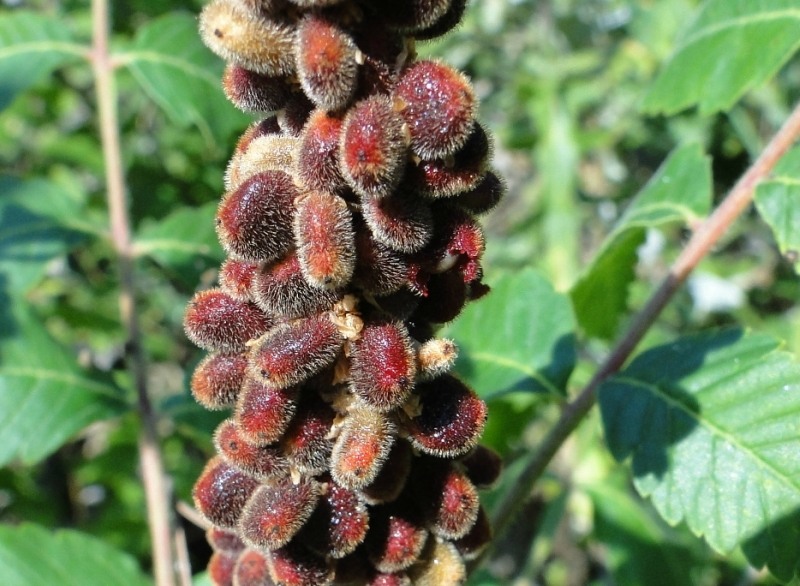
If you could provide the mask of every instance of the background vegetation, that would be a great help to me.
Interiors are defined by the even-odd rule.
[[[194,291],[212,284],[222,255],[212,227],[227,157],[249,119],[227,104],[218,86],[222,63],[203,47],[195,31],[200,0],[113,2],[110,52],[129,212],[140,348],[119,305],[126,265],[109,219],[98,82],[103,74],[90,5],[75,0],[6,1],[0,5],[0,466],[0,583],[13,586],[64,584],[148,584],[152,561],[140,461],[147,434],[139,388],[147,387],[172,499],[190,503],[191,486],[213,450],[210,437],[220,418],[193,404],[186,378],[201,356],[182,335],[183,306]],[[443,331],[463,347],[458,370],[491,405],[485,441],[504,455],[508,470],[501,484],[484,498],[496,515],[513,489],[526,494],[530,483],[518,474],[541,454],[539,448],[595,374],[690,236],[769,142],[800,96],[800,8],[791,0],[483,0],[471,4],[463,27],[440,42],[419,46],[421,54],[439,56],[469,72],[482,99],[481,118],[496,134],[494,164],[508,184],[508,197],[487,219],[486,280],[495,290]],[[471,584],[745,585],[797,582],[800,569],[800,309],[800,151],[793,149],[759,187],[755,205],[727,231],[648,331],[633,362],[599,386],[599,403],[568,438],[533,488],[533,497],[504,529]],[[192,573],[202,572],[209,552],[201,529],[173,513],[177,552],[188,552]],[[146,378],[136,381],[137,350],[146,358]]]

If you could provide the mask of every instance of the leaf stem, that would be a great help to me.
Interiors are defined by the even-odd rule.
[[[141,335],[135,305],[134,259],[122,158],[117,109],[117,94],[114,77],[114,66],[109,49],[109,11],[108,0],[92,0],[92,20],[93,34],[91,61],[96,87],[96,95],[106,178],[106,186],[112,244],[118,258],[120,281],[119,305],[121,318],[128,335],[125,351],[130,364],[137,394],[137,402],[141,425],[138,442],[140,464],[146,498],[155,578],[157,586],[174,586],[175,578],[173,560],[171,518],[167,480],[164,472],[155,424],[155,413],[147,390],[147,369],[141,342]]]
[[[496,508],[493,519],[493,526],[498,536],[507,529],[514,514],[530,495],[533,485],[543,473],[561,446],[595,404],[597,390],[604,381],[619,370],[632,354],[638,344],[686,279],[736,219],[745,211],[752,200],[758,184],[769,175],[779,160],[800,136],[800,103],[792,113],[758,158],[738,181],[715,211],[701,224],[644,307],[634,318],[629,328],[620,338],[592,378],[575,399],[565,406],[558,421],[533,454],[518,478]],[[478,559],[472,568],[480,564]]]

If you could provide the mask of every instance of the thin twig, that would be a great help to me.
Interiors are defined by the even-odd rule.
[[[762,153],[735,185],[721,204],[697,230],[643,309],[637,314],[629,328],[616,344],[590,381],[574,400],[565,406],[558,421],[536,450],[517,480],[497,507],[493,520],[496,536],[502,534],[507,528],[515,512],[527,499],[535,482],[543,473],[563,443],[577,427],[596,402],[596,393],[601,383],[620,369],[673,296],[698,264],[709,252],[735,220],[747,209],[759,183],[769,175],[778,161],[800,136],[800,103]]]
[[[166,476],[164,472],[155,424],[155,414],[147,392],[146,368],[135,304],[134,260],[126,198],[126,190],[121,151],[114,70],[109,50],[109,23],[108,0],[92,0],[93,41],[91,59],[96,85],[96,94],[106,177],[107,198],[110,220],[111,237],[119,265],[120,283],[119,305],[121,318],[128,335],[126,350],[136,388],[141,427],[138,443],[139,455],[147,506],[155,578],[157,586],[174,586],[175,580],[173,561],[171,517]]]

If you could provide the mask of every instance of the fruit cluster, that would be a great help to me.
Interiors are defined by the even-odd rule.
[[[448,586],[465,580],[464,561],[475,557],[490,540],[490,527],[476,491],[494,482],[500,472],[499,456],[478,444],[487,408],[471,389],[448,372],[457,356],[454,342],[434,337],[435,327],[457,317],[465,303],[486,293],[480,263],[485,241],[475,216],[492,208],[503,194],[503,184],[488,167],[491,141],[475,119],[476,99],[466,76],[438,61],[415,59],[414,42],[444,34],[460,21],[466,0],[213,0],[201,14],[200,27],[204,42],[227,62],[222,86],[234,106],[261,115],[239,140],[225,175],[226,192],[217,211],[217,232],[228,257],[220,269],[218,287],[196,293],[185,313],[185,330],[190,340],[210,353],[194,371],[190,385],[197,400],[209,409],[234,409],[214,434],[218,455],[209,462],[194,487],[194,504],[213,526],[208,535],[214,551],[209,570],[215,583],[243,586],[348,584]]]

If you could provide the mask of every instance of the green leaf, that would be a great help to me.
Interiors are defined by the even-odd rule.
[[[781,251],[787,258],[791,258],[796,271],[800,273],[800,213],[800,148],[796,148],[785,155],[777,167],[773,178],[760,184],[757,189],[755,197],[755,204],[761,216],[773,231]]]
[[[0,303],[4,309],[0,311],[0,467],[16,458],[27,464],[35,463],[51,453],[88,424],[121,414],[126,408],[117,390],[106,380],[92,376],[78,367],[72,355],[52,340],[42,325],[21,300],[11,304],[0,288]]]
[[[772,337],[729,330],[682,338],[673,343],[641,353],[627,368],[600,387],[599,399],[607,441],[615,458],[621,462],[631,456],[635,486],[640,493],[651,498],[660,515],[672,525],[684,521],[695,534],[702,535],[715,550],[727,553],[740,544],[748,560],[756,567],[767,565],[772,573],[785,582],[800,572],[800,459],[796,458],[800,450],[800,364]]]
[[[66,252],[85,237],[75,227],[68,224],[70,218],[80,217],[66,193],[54,184],[42,180],[22,181],[0,177],[0,290],[6,289],[9,293],[17,295],[26,291],[41,278],[49,262]]]
[[[775,74],[800,47],[800,7],[796,0],[708,0],[702,6],[695,20],[678,42],[678,47],[651,87],[642,105],[645,112],[671,114],[694,105],[699,105],[700,113],[707,114],[728,109],[748,90],[758,86]]]
[[[134,558],[111,547],[99,540],[78,532],[65,530],[52,532],[31,524],[24,524],[20,526],[0,526],[0,582],[5,586],[89,586],[93,585],[114,586],[145,586],[153,584],[140,570]]]
[[[56,69],[85,57],[88,48],[72,42],[70,32],[63,21],[27,11],[14,11],[0,15],[0,110],[8,106],[18,94],[46,77]]]
[[[181,208],[159,221],[148,221],[140,229],[136,238],[135,247],[138,256],[148,257],[166,269],[181,277],[189,287],[194,287],[198,280],[200,273],[214,265],[219,265],[224,257],[215,232],[215,217],[217,204],[212,202],[198,208]]]
[[[226,99],[221,89],[222,62],[203,45],[199,37],[196,18],[187,14],[169,14],[147,24],[139,29],[131,49],[118,55],[122,63],[127,66],[146,93],[164,110],[174,123],[183,126],[196,125],[210,145],[222,142],[231,132],[244,126],[249,118],[236,110]]]
[[[604,242],[595,258],[572,288],[571,296],[578,322],[588,335],[607,339],[615,336],[621,318],[627,309],[628,287],[634,279],[638,248],[644,240],[646,229],[681,221],[688,223],[705,216],[710,208],[712,192],[710,162],[698,144],[687,144],[673,151],[656,173],[633,201]]]
[[[441,334],[454,339],[461,350],[455,370],[485,398],[512,391],[544,391],[562,395],[575,363],[574,331],[575,325],[568,297],[556,292],[544,277],[530,268],[513,275],[504,276],[495,282],[489,295],[484,299],[468,306],[463,314]]]

